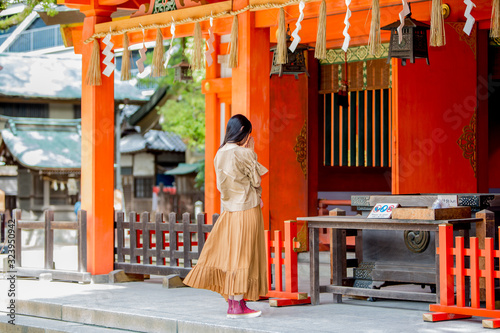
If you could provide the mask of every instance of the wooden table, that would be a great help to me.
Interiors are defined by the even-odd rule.
[[[452,224],[455,230],[460,230],[462,235],[468,239],[468,235],[471,224],[484,221],[479,218],[471,218],[452,220],[435,220],[431,221],[417,220],[371,219],[359,217],[339,216],[319,216],[315,217],[304,217],[296,219],[308,222],[309,235],[311,299],[311,304],[315,305],[319,304],[319,292],[326,292],[333,293],[335,303],[342,303],[342,295],[385,298],[432,302],[439,302],[439,275],[436,273],[436,294],[429,293],[357,288],[342,286],[342,268],[346,260],[346,250],[342,236],[342,230],[409,230],[438,232],[438,225],[447,223]],[[333,285],[319,286],[319,228],[325,228],[332,229],[333,243],[333,259],[332,263]],[[436,272],[439,272],[439,261],[436,257]],[[437,249],[438,238],[436,235],[435,240]]]

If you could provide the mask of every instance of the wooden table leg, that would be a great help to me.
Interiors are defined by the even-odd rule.
[[[319,303],[320,290],[319,281],[319,228],[309,228],[309,240],[310,262],[310,281],[311,291],[310,289],[311,303],[313,305],[318,305]]]
[[[330,245],[333,250],[332,253],[332,284],[338,286],[342,286],[343,271],[343,267],[345,266],[346,255],[345,246],[345,242],[342,241],[342,230],[336,229],[332,229],[332,237],[333,243]],[[342,294],[333,294],[333,303],[342,303]]]
[[[475,217],[483,219],[483,221],[476,224],[476,236],[478,239],[478,244],[480,249],[485,249],[485,239],[489,237],[494,238],[495,236],[495,224],[494,213],[488,210],[483,210],[476,213]],[[486,286],[485,277],[480,277],[479,281],[480,287],[480,301],[486,301]],[[484,257],[479,257],[479,269],[484,271],[485,267],[485,261]]]

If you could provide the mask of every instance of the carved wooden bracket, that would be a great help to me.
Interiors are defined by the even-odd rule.
[[[305,121],[303,126],[299,134],[296,139],[296,144],[294,148],[295,153],[296,151],[297,157],[297,162],[299,162],[301,166],[301,168],[305,178],[307,177],[307,121]]]
[[[462,129],[463,133],[462,134],[457,141],[457,143],[462,150],[464,158],[468,159],[474,172],[474,175],[477,179],[476,168],[476,145],[477,141],[476,136],[476,116],[477,110],[475,110],[472,116],[469,124]]]

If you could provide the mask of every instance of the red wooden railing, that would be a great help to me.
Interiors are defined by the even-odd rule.
[[[500,314],[500,310],[495,310],[495,291],[494,280],[500,278],[500,271],[494,270],[494,262],[500,258],[500,251],[494,249],[494,238],[486,237],[484,249],[479,249],[478,237],[471,237],[469,248],[464,247],[464,237],[456,237],[454,245],[453,238],[453,227],[447,224],[439,226],[439,247],[436,251],[439,256],[440,304],[430,304],[430,311],[435,311],[435,313],[424,314],[424,321],[439,321],[452,319],[467,318],[474,316],[500,318]],[[490,328],[500,327],[500,319],[483,320],[483,326]],[[480,281],[483,277],[485,281],[485,303],[481,304]],[[468,279],[470,279],[470,298],[466,292],[469,287]]]
[[[303,304],[310,304],[310,298],[307,293],[298,292],[298,261],[296,249],[300,247],[300,243],[296,241],[297,235],[297,221],[284,221],[284,233],[278,230],[271,233],[267,230],[265,231],[266,253],[268,272],[268,287],[269,291],[266,297],[271,298],[269,302],[271,306],[283,306]],[[163,243],[162,249],[169,249],[169,251],[179,252],[179,248],[187,241],[189,250],[200,241],[191,240],[191,231],[189,237],[184,233],[184,242],[179,242],[179,233],[184,232],[176,229],[175,235],[170,235],[175,246],[170,250],[170,242],[166,241],[167,230],[161,230],[162,238],[153,242],[153,237],[156,233],[152,220],[144,236],[143,224],[150,222],[149,213],[138,214],[130,213],[130,220],[138,222],[130,236],[136,240],[132,246],[133,250],[127,249],[118,250],[118,257],[123,259],[123,254],[130,254],[135,253],[135,273],[142,269],[144,274],[151,274],[147,269],[153,264],[153,256],[145,257],[146,262],[141,262],[141,255],[145,258],[141,251],[146,243],[147,251],[156,250],[156,242]],[[175,214],[169,218],[169,223],[178,224],[179,228],[186,224],[190,225],[190,216],[183,215],[183,224],[176,222]],[[166,266],[166,256],[157,256],[155,269],[158,270],[157,265]],[[156,223],[166,226],[161,213]],[[169,265],[179,267],[179,258],[174,258],[175,262]],[[212,216],[213,223],[217,221],[218,213]],[[198,223],[206,222],[206,218],[202,218]],[[124,227],[130,229],[130,222]],[[123,212],[120,219],[123,220]],[[283,282],[283,271],[285,275]],[[202,237],[199,233],[197,237]],[[270,237],[274,233],[274,238]]]
[[[310,304],[310,297],[305,293],[298,292],[298,271],[297,253],[295,249],[300,247],[300,243],[296,242],[297,230],[297,221],[285,221],[284,226],[284,240],[281,230],[274,231],[274,239],[271,239],[271,233],[266,229],[265,234],[268,274],[268,287],[269,291],[266,297],[277,298],[270,300],[270,306],[282,306],[304,304]],[[285,268],[285,283],[283,283],[283,264]],[[274,281],[274,289],[272,289],[272,281]],[[273,277],[273,265],[274,267],[274,280]]]

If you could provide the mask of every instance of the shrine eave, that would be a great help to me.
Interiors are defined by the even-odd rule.
[[[276,42],[277,21],[279,6],[289,2],[282,0],[277,0],[272,2],[260,0],[251,0],[247,2],[239,1],[226,1],[186,8],[155,14],[140,16],[131,18],[124,17],[95,25],[95,35],[99,36],[111,31],[115,47],[121,47],[122,34],[127,31],[131,44],[142,42],[143,38],[147,41],[154,41],[156,36],[155,29],[161,27],[164,38],[171,38],[169,26],[170,22],[176,21],[176,37],[184,37],[193,35],[195,21],[199,21],[204,34],[206,34],[209,26],[208,20],[210,16],[214,17],[214,32],[221,35],[230,33],[232,19],[232,15],[244,9],[255,12],[255,27],[260,28],[270,28],[270,43]],[[351,15],[349,33],[351,37],[351,46],[366,44],[368,40],[371,14],[371,0],[361,0],[350,5]],[[340,47],[344,38],[343,33],[345,13],[345,4],[341,1],[326,1],[327,13],[327,48]],[[315,45],[320,1],[306,1],[301,32],[301,43]],[[397,0],[380,0],[381,26],[389,24],[397,20],[401,7],[401,2]],[[478,0],[474,9],[474,16],[480,28],[488,28],[491,15],[491,4],[489,0]],[[430,8],[431,2],[428,0],[412,1],[412,17],[424,22],[430,22]],[[466,22],[463,15],[464,7],[463,1],[458,0],[451,0],[446,3],[452,8],[450,16],[444,22]],[[300,14],[297,3],[285,6],[286,22],[292,29]],[[108,0],[105,4],[116,3],[117,8],[121,8],[125,4],[139,6],[143,0],[123,2],[123,0]],[[72,36],[73,44],[81,43],[81,33]],[[382,42],[388,42],[390,34],[382,32]],[[66,4],[70,6],[76,6],[76,0],[66,0]],[[88,6],[88,2],[80,0],[81,6]],[[142,34],[142,26],[146,29],[145,35]],[[246,7],[242,7],[242,3],[247,3]]]

